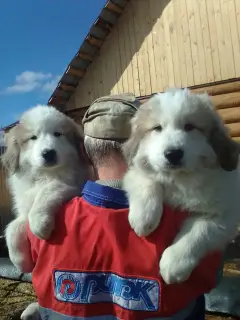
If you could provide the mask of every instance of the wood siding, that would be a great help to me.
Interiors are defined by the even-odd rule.
[[[87,106],[97,97],[108,94],[115,94],[125,92],[132,92],[137,96],[142,96],[161,91],[170,86],[176,86],[183,87],[203,84],[240,77],[240,0],[131,0],[101,48],[99,53],[95,57],[86,74],[80,82],[75,94],[71,97],[67,105],[67,109],[77,108]]]
[[[204,85],[197,88],[190,88],[193,92],[198,93],[203,93],[207,92],[210,96],[218,112],[222,118],[225,124],[228,129],[231,136],[240,143],[240,80],[233,81],[228,81],[224,83]],[[68,115],[80,124],[85,113],[88,107],[82,107],[84,108],[73,109],[67,112]],[[150,96],[140,97],[140,102],[142,103],[146,102]]]

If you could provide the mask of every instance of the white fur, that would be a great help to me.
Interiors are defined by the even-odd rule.
[[[7,151],[11,152],[11,148],[17,149],[13,157],[18,157],[15,170],[9,171],[9,175],[8,180],[11,194],[13,198],[13,208],[17,218],[9,224],[6,230],[6,238],[10,257],[13,263],[22,271],[27,272],[31,271],[32,266],[26,265],[26,259],[22,254],[22,250],[18,250],[17,246],[22,247],[22,242],[26,241],[22,235],[25,232],[24,227],[28,221],[32,232],[38,237],[42,239],[47,239],[51,233],[54,227],[55,211],[62,203],[80,192],[80,187],[87,169],[82,167],[77,149],[80,145],[82,137],[82,133],[74,122],[54,108],[45,106],[38,106],[23,114],[20,120],[16,133],[6,139],[8,145],[5,157],[9,157]],[[47,149],[55,150],[57,157],[56,164],[47,166],[42,155],[43,151]],[[16,146],[12,146],[8,139],[14,140]],[[62,134],[58,138],[53,134],[57,132]],[[36,136],[36,140],[31,140],[32,136]]]
[[[195,95],[185,89],[158,94],[149,100],[146,105],[141,107],[132,123],[133,127],[132,137],[126,144],[125,150],[127,154],[131,154],[135,138],[139,140],[136,153],[130,156],[132,164],[124,179],[124,187],[128,194],[130,204],[129,221],[131,226],[139,236],[147,236],[158,226],[161,219],[163,202],[172,207],[190,211],[191,216],[186,220],[171,246],[164,251],[160,263],[160,273],[167,284],[182,282],[188,279],[193,270],[205,255],[212,251],[222,249],[234,238],[237,231],[237,226],[240,221],[240,179],[239,170],[226,171],[219,164],[219,159],[210,142],[210,134],[215,124],[220,133],[224,135],[224,128],[207,95]],[[178,148],[183,149],[184,155],[180,165],[175,167],[170,165],[164,154],[167,149]],[[196,128],[188,132],[184,129],[186,124],[191,124]],[[144,107],[147,111],[144,117]],[[160,124],[162,129],[158,130]],[[144,131],[140,129],[145,126]]]
[[[23,312],[21,315],[20,319],[23,320],[41,320],[39,309],[39,304],[36,302],[34,302],[27,306],[27,307]]]
[[[47,239],[50,235],[54,228],[55,220],[55,212],[62,203],[70,199],[80,193],[80,188],[84,180],[87,170],[81,161],[80,148],[80,143],[83,142],[83,135],[81,129],[69,118],[54,108],[46,106],[38,106],[24,113],[20,120],[20,124],[6,135],[7,150],[3,158],[3,163],[9,170],[8,180],[11,194],[13,199],[13,208],[16,218],[7,226],[5,234],[10,258],[14,265],[23,272],[32,272],[33,268],[29,243],[26,236],[26,227],[28,220],[31,231],[38,237],[42,239]],[[55,150],[58,159],[54,165],[47,165],[41,153],[47,149]],[[22,319],[38,319],[38,304],[31,304],[22,315]],[[62,135],[55,137],[56,132]],[[30,138],[36,136],[35,141]]]

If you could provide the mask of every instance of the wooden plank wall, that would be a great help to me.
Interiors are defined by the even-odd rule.
[[[208,92],[217,110],[222,118],[230,133],[233,138],[239,142],[240,142],[240,80],[236,80],[234,81],[227,81],[224,83],[213,84],[196,87],[189,87],[193,92],[197,92],[201,93]],[[84,115],[87,110],[88,106],[86,107],[77,109],[73,109],[67,112],[68,115],[74,119],[77,123],[81,123],[82,119]],[[148,101],[149,95],[144,97],[140,98],[141,103]]]
[[[186,87],[240,77],[240,0],[131,0],[117,23],[104,43],[99,53],[94,59],[85,76],[80,82],[76,92],[69,101],[67,109],[77,108],[87,106],[97,97],[112,93],[132,92],[137,96],[142,96],[161,91],[170,86]]]
[[[214,104],[218,112],[222,118],[225,124],[228,129],[230,134],[234,140],[240,142],[240,81],[233,81],[235,82],[230,82],[216,85],[212,86],[208,86],[203,88],[193,89],[194,92],[208,92],[211,97]]]

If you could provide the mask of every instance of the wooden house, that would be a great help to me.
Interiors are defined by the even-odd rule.
[[[201,92],[207,91],[212,97],[214,103],[234,139],[240,141],[240,0],[109,0],[90,29],[88,34],[70,63],[49,100],[48,104],[56,107],[76,120],[80,122],[86,110],[95,99],[104,95],[132,92],[142,101],[148,99],[153,93],[160,92],[169,87],[189,87],[193,90]],[[230,250],[231,256],[228,260],[229,265],[225,264],[224,274],[235,279],[239,278],[239,239],[236,246]],[[1,209],[0,218],[4,210],[10,212],[10,200],[0,178],[0,185],[1,189],[0,198]],[[227,297],[220,302],[231,300],[234,290],[230,288]],[[210,317],[207,319],[224,319],[219,317]],[[236,311],[230,310],[235,315]]]
[[[143,101],[149,98],[153,93],[160,92],[169,87],[190,87],[196,91],[206,91],[210,93],[215,104],[230,131],[233,138],[240,141],[240,0],[109,0],[91,27],[88,34],[70,63],[49,100],[48,104],[56,107],[79,122],[90,104],[97,98],[104,95],[131,92]],[[10,212],[10,201],[4,182],[5,176],[1,168],[1,191],[0,196],[1,212]],[[16,124],[11,124],[6,130]]]
[[[89,105],[97,98],[104,95],[131,92],[142,100],[146,99],[152,94],[173,86],[182,87],[189,87],[197,91],[208,91],[234,139],[240,140],[240,0],[110,0],[106,4],[74,58],[73,58],[48,102],[79,121]]]

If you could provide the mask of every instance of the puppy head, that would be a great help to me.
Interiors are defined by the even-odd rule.
[[[162,171],[170,173],[182,171],[185,172],[195,170],[201,167],[210,167],[219,165],[225,170],[233,170],[237,167],[239,151],[239,146],[228,136],[225,128],[220,118],[217,114],[211,101],[207,94],[194,94],[187,90],[175,89],[154,96],[140,107],[132,121],[132,133],[130,138],[126,143],[123,149],[129,163],[136,162],[143,164],[152,170],[156,172]]]
[[[21,118],[20,122],[29,133],[28,139],[26,140],[21,153],[20,162],[25,163],[29,163],[32,168],[43,171],[50,170],[60,167],[64,167],[71,166],[78,162],[81,158],[80,151],[80,146],[83,142],[83,133],[80,126],[79,126],[71,119],[59,111],[52,107],[38,106],[27,111]]]
[[[24,169],[28,172],[43,172],[47,170],[51,170],[62,167],[75,167],[83,162],[83,157],[81,149],[81,145],[83,145],[83,133],[81,127],[77,125],[74,121],[52,107],[42,106],[38,106],[25,112],[21,118],[19,125],[12,129],[6,136],[7,150],[2,160],[5,166],[9,168],[11,171],[15,171],[19,169]]]

